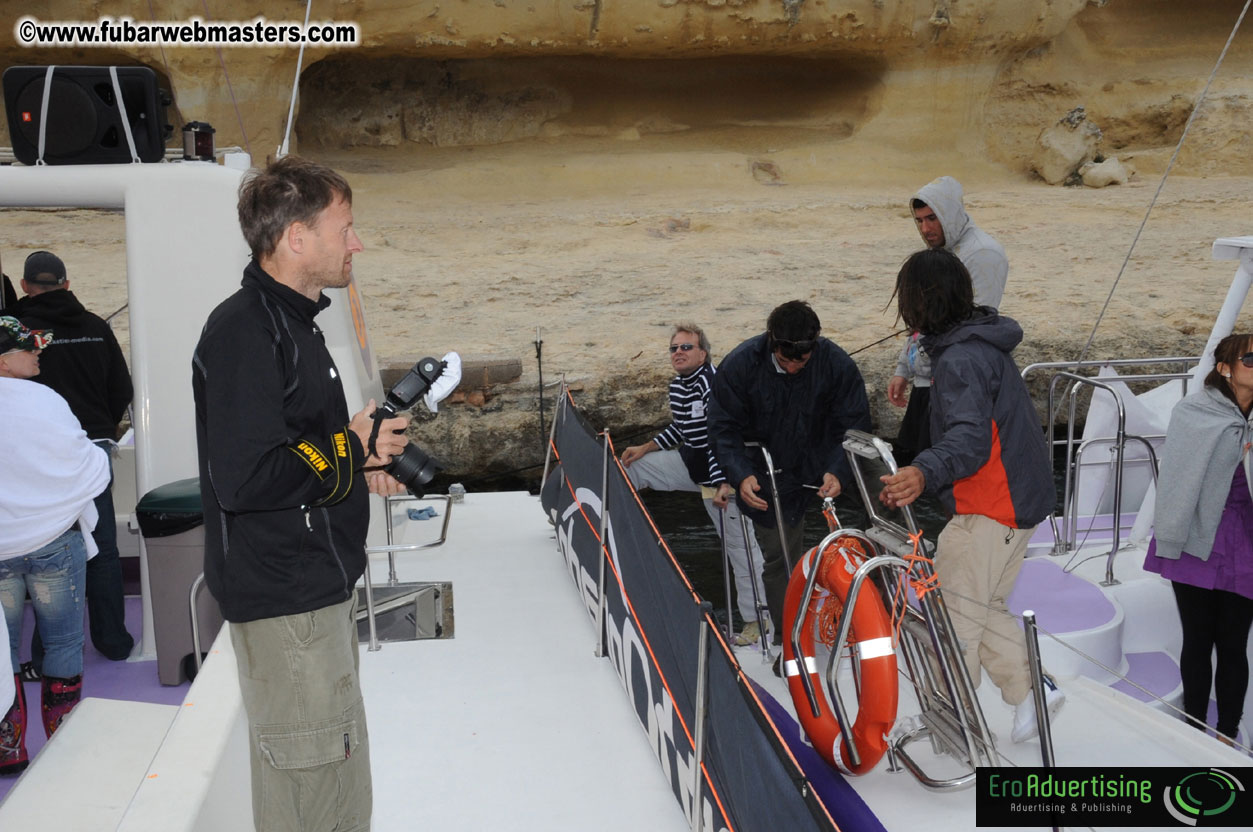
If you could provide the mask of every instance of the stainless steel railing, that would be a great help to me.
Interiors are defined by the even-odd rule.
[[[1111,546],[1107,559],[1104,586],[1118,583],[1114,575],[1114,558],[1121,545],[1123,488],[1125,471],[1125,451],[1128,440],[1146,447],[1153,481],[1157,479],[1158,463],[1153,441],[1165,438],[1160,434],[1145,435],[1129,434],[1126,430],[1126,410],[1123,400],[1114,384],[1181,381],[1183,396],[1193,375],[1187,369],[1198,362],[1198,358],[1174,356],[1161,358],[1137,358],[1074,362],[1052,362],[1032,364],[1022,370],[1023,379],[1042,371],[1054,371],[1049,383],[1047,435],[1051,467],[1055,460],[1056,448],[1063,445],[1066,449],[1065,472],[1060,529],[1057,514],[1050,514],[1055,553],[1071,551],[1077,542],[1079,481],[1083,454],[1092,445],[1110,445],[1114,456],[1112,473],[1113,491]],[[1117,411],[1117,428],[1113,437],[1091,437],[1077,442],[1075,435],[1077,393],[1084,387],[1108,392],[1113,398]],[[1178,364],[1180,371],[1137,373],[1103,379],[1079,374],[1081,370],[1094,371],[1106,367],[1149,367]],[[1066,440],[1053,439],[1060,404],[1069,403]],[[1058,401],[1057,386],[1063,379],[1070,382]]]
[[[366,603],[365,617],[368,623],[369,639],[368,651],[375,652],[381,649],[378,638],[376,618],[380,611],[375,605],[369,558],[373,554],[384,553],[388,554],[389,570],[388,584],[394,586],[398,584],[395,559],[396,552],[419,551],[441,545],[446,541],[452,510],[453,498],[448,495],[429,495],[419,499],[423,501],[440,500],[445,501],[446,505],[440,536],[434,542],[409,544],[394,544],[394,535],[393,504],[419,500],[411,495],[394,495],[385,497],[385,507],[387,544],[383,546],[366,547],[366,567],[363,574]]]

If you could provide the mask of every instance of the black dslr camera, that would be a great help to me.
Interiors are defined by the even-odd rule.
[[[418,361],[411,369],[387,394],[384,402],[377,407],[373,415],[373,426],[368,445],[368,454],[376,455],[376,440],[382,422],[412,408],[440,376],[446,366],[444,362],[427,356]],[[416,445],[411,442],[384,467],[385,471],[405,486],[416,497],[423,496],[423,487],[430,482],[441,467]]]

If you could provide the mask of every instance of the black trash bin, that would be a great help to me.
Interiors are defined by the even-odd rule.
[[[146,551],[159,679],[162,684],[176,685],[188,678],[186,667],[194,668],[189,594],[192,585],[203,572],[204,544],[203,512],[198,477],[167,483],[145,494],[136,506],[136,514]],[[197,610],[202,651],[207,650],[220,629],[222,622],[219,606],[206,587],[197,595]]]

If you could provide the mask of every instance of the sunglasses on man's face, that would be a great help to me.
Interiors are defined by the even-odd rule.
[[[779,350],[783,357],[792,360],[799,360],[812,352],[816,345],[816,339],[798,340],[795,341],[791,340],[775,338],[772,337],[774,346]]]
[[[696,345],[689,343],[685,343],[681,344],[673,344],[669,346],[669,351],[672,355],[680,350],[687,352],[696,348]]]

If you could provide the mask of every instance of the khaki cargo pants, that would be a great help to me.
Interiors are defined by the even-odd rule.
[[[345,602],[310,612],[230,625],[244,705],[249,721],[253,814],[257,832],[364,832],[369,829],[372,810],[372,794],[367,731],[358,675],[359,661],[354,597]]]
[[[957,515],[952,518],[938,537],[935,566],[954,629],[962,644],[964,657],[973,683],[979,685],[982,667],[1000,690],[1004,701],[1012,705],[1020,704],[1029,694],[1031,683],[1024,636],[1016,618],[1009,612],[1007,601],[1023,564],[1027,546],[1034,528],[1013,529],[981,515]]]

